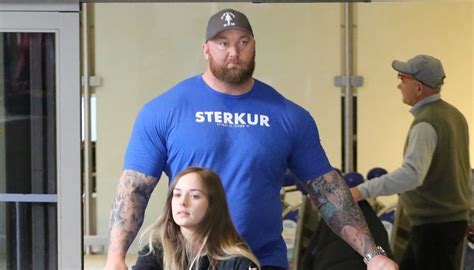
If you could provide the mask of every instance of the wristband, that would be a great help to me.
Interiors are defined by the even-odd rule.
[[[365,264],[369,264],[367,263],[376,256],[381,255],[386,256],[386,252],[384,250],[381,246],[377,246],[375,250],[371,252],[364,256],[363,260]]]

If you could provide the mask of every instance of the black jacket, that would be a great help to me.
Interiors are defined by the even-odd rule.
[[[142,255],[148,253],[148,247],[144,247],[140,252],[136,264],[132,268],[132,270],[163,270],[162,257],[162,250],[158,248],[153,249],[155,252],[148,255]],[[224,261],[218,261],[216,269],[219,270],[242,270],[257,269],[255,265],[252,261],[245,257],[235,257]],[[210,269],[210,262],[207,256],[200,257],[200,266],[199,270],[205,270]]]

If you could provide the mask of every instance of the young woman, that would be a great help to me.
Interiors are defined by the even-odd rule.
[[[156,222],[146,229],[140,240],[147,239],[148,243],[140,253],[136,265],[132,268],[136,270],[189,270],[200,269],[227,270],[260,269],[259,264],[256,258],[234,228],[229,213],[225,194],[219,176],[211,170],[197,167],[190,167],[178,174],[169,188],[167,199],[161,216]]]

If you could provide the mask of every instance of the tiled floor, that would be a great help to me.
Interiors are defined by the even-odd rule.
[[[84,258],[84,269],[87,270],[102,270],[105,265],[106,257],[106,255],[85,255]],[[136,261],[136,255],[128,255],[126,259],[127,265],[129,266],[129,270],[131,267]]]

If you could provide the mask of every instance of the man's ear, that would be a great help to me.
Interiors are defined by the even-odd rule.
[[[207,43],[208,42],[205,43],[204,42],[202,46],[203,54],[206,60],[208,60],[209,56],[209,47]]]
[[[422,93],[423,87],[422,83],[418,82],[417,81],[416,90],[418,95],[420,95]]]

